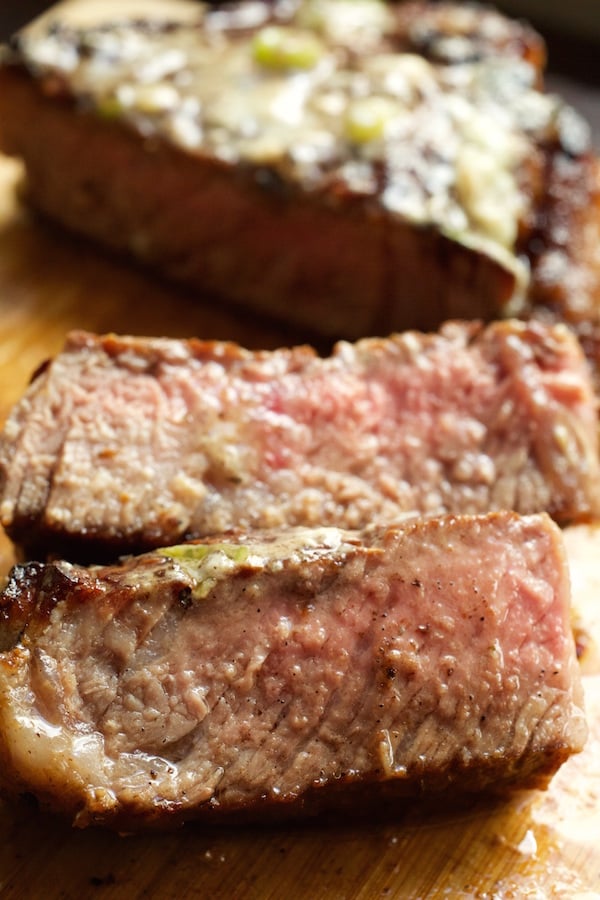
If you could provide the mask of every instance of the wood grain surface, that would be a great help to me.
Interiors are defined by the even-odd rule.
[[[80,831],[37,811],[33,802],[0,803],[0,896],[9,900],[25,898],[297,898],[508,898],[600,898],[600,605],[595,601],[600,592],[600,531],[579,527],[566,534],[572,565],[574,594],[581,621],[590,633],[590,643],[583,661],[591,736],[583,753],[567,762],[546,792],[526,792],[503,804],[461,810],[405,811],[395,820],[279,827],[208,830],[193,826],[174,833],[148,836],[120,836],[96,830]],[[303,338],[220,306],[173,289],[32,217],[17,201],[18,165],[0,157],[0,420],[22,393],[32,372],[47,357],[60,349],[67,331],[73,327],[125,333],[177,335],[237,340],[250,347],[272,347]],[[0,537],[0,565],[5,572],[13,559],[11,544]]]

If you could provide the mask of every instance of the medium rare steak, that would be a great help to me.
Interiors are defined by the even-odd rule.
[[[600,208],[598,175],[586,125],[570,107],[539,89],[545,54],[542,40],[530,29],[490,11],[460,3],[399,3],[288,0],[208,9],[200,4],[167,4],[166,19],[127,18],[127,3],[119,4],[120,21],[82,24],[84,2],[59,12],[16,37],[0,76],[0,143],[4,151],[24,158],[31,202],[44,213],[179,280],[302,327],[303,333],[352,338],[409,328],[432,329],[448,318],[496,318],[509,314],[528,315],[530,305],[546,307],[570,322],[598,321]]]
[[[190,818],[289,816],[339,809],[402,811],[402,797],[425,792],[503,792],[512,787],[543,785],[568,755],[581,749],[586,735],[581,689],[569,620],[569,580],[561,533],[548,517],[498,513],[480,517],[446,517],[357,533],[330,528],[292,530],[285,534],[228,535],[203,544],[182,545],[127,560],[120,566],[86,569],[64,562],[16,566],[1,598],[0,735],[1,778],[6,792],[32,791],[43,803],[70,816],[78,826],[97,823],[128,829],[174,824]]]
[[[37,376],[10,416],[0,441],[1,521],[12,538],[37,553],[83,554],[93,561],[130,550],[145,549],[234,528],[274,528],[290,525],[332,525],[355,528],[377,521],[392,521],[403,513],[483,512],[504,507],[525,513],[547,510],[561,522],[589,517],[598,510],[598,471],[596,407],[581,349],[565,327],[506,322],[485,327],[451,322],[435,335],[415,333],[338,345],[330,358],[319,358],[307,347],[253,353],[227,343],[72,334],[61,354]]]

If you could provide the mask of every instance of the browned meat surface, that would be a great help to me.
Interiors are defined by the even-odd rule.
[[[506,507],[525,514],[546,509],[560,522],[592,517],[598,509],[599,464],[597,451],[596,406],[583,353],[566,327],[506,322],[485,327],[452,322],[435,334],[408,333],[394,337],[339,344],[330,358],[319,358],[308,347],[253,353],[227,343],[72,334],[64,349],[34,381],[10,415],[0,441],[1,519],[10,536],[33,554],[55,552],[96,560],[234,528],[274,528],[291,525],[332,525],[353,528],[397,519],[402,513],[485,512]]]
[[[555,187],[547,199],[547,206],[539,211],[538,231],[545,233],[543,241],[531,243],[535,248],[535,264],[536,278],[532,295],[532,314],[542,321],[567,321],[578,337],[592,366],[596,392],[600,396],[600,318],[598,278],[600,271],[600,164],[596,161],[583,173],[576,162],[564,155],[555,157]]]
[[[546,62],[545,46],[541,37],[523,21],[512,20],[498,13],[489,5],[474,3],[439,2],[429,3],[423,0],[409,0],[393,7],[394,21],[392,45],[396,50],[418,54],[439,63],[449,64],[470,63],[491,58],[506,57],[512,60],[524,60],[534,67],[540,79]]]
[[[37,28],[20,36],[0,75],[0,145],[26,161],[30,199],[42,212],[179,280],[301,327],[305,332],[352,338],[409,328],[432,329],[448,318],[495,318],[510,313],[528,316],[530,304],[553,307],[566,321],[596,318],[600,265],[591,232],[598,227],[593,197],[598,186],[586,128],[571,109],[538,90],[545,58],[542,40],[531,30],[491,12],[461,4],[337,4],[331,0],[304,0],[297,4],[252,4],[232,13],[199,11],[183,25],[171,22]]]
[[[282,535],[225,536],[205,545],[185,545],[129,560],[119,567],[85,569],[63,562],[15,567],[2,598],[0,673],[0,776],[6,792],[28,791],[81,826],[96,822],[124,829],[175,824],[193,817],[304,815],[338,809],[402,812],[403,796],[433,792],[504,792],[511,787],[542,786],[567,756],[581,749],[586,735],[579,675],[569,623],[569,581],[561,534],[548,517],[499,513],[481,517],[448,517],[359,533],[328,529],[301,529]]]

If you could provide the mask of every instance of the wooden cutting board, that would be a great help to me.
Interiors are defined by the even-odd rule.
[[[96,830],[78,831],[38,811],[26,800],[16,806],[0,803],[0,896],[9,900],[25,898],[268,898],[446,898],[600,898],[600,600],[600,533],[589,527],[567,532],[576,604],[592,639],[583,660],[591,733],[585,752],[567,762],[546,792],[525,792],[506,803],[452,812],[444,808],[425,815],[413,810],[394,821],[347,824],[209,830],[189,826],[174,834],[123,837]],[[212,302],[203,304],[30,217],[16,202],[15,187],[20,173],[17,165],[0,157],[0,420],[23,391],[32,372],[45,358],[59,350],[70,328],[143,334],[161,334],[237,340],[251,347],[269,347],[297,341],[298,337]],[[9,541],[0,537],[0,565],[5,572],[13,558]]]

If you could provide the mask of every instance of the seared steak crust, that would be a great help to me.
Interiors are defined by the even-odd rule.
[[[532,30],[487,10],[451,3],[360,4],[354,20],[339,22],[335,2],[254,4],[212,13],[194,5],[184,24],[174,21],[119,23],[82,28],[58,22],[20,34],[0,74],[0,144],[26,161],[31,202],[46,214],[177,279],[304,328],[306,333],[352,338],[407,328],[432,329],[448,318],[496,318],[507,313],[529,315],[530,305],[557,308],[566,321],[597,317],[600,265],[590,233],[597,227],[597,174],[585,127],[572,110],[539,90],[545,57],[543,42]],[[300,48],[286,66],[262,37],[273,27],[290,31]],[[316,58],[309,57],[316,34]]]
[[[0,753],[5,791],[32,791],[43,803],[72,817],[77,825],[99,823],[126,829],[175,824],[190,818],[290,816],[340,808],[373,809],[382,801],[399,813],[404,796],[444,790],[463,792],[542,785],[568,755],[580,749],[586,734],[579,677],[569,623],[569,580],[560,531],[546,515],[522,518],[506,512],[480,517],[449,517],[356,533],[330,529],[301,529],[282,534],[227,535],[202,545],[186,545],[127,560],[120,566],[87,570],[64,562],[15,568],[2,599],[0,674]]]
[[[437,335],[413,333],[338,345],[330,358],[320,359],[307,347],[255,353],[224,343],[72,334],[63,352],[36,378],[7,421],[0,444],[1,517],[10,537],[36,551],[108,557],[232,529],[273,528],[290,525],[333,525],[356,528],[374,521],[390,522],[403,513],[484,512],[508,507],[524,514],[547,510],[560,522],[591,517],[598,508],[598,465],[595,403],[582,351],[565,327],[508,322],[487,326],[450,322]]]

